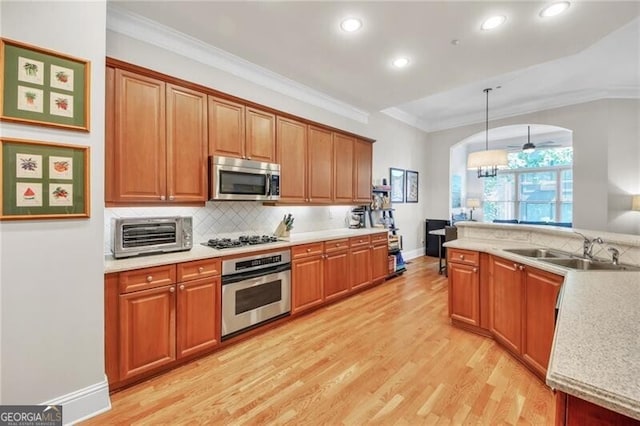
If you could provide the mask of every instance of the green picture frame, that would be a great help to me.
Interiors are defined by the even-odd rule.
[[[88,132],[90,123],[90,62],[88,61],[5,38],[0,38],[0,65],[2,72],[0,79],[0,120],[36,125],[55,127]]]
[[[0,162],[2,169],[0,176],[0,220],[90,218],[89,158],[90,147],[20,139],[0,138]]]

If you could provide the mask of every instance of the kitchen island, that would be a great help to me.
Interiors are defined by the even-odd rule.
[[[613,412],[623,414],[628,421],[640,420],[640,313],[637,307],[640,299],[640,271],[578,271],[509,252],[504,249],[523,248],[549,248],[568,251],[580,256],[582,249],[582,237],[568,230],[549,227],[467,223],[459,223],[459,239],[444,244],[448,248],[472,250],[507,259],[564,276],[554,337],[546,378],[546,382],[551,388],[561,391],[557,404],[566,404],[563,394],[590,402]],[[624,263],[639,266],[636,255],[640,252],[638,237],[597,232],[607,243],[623,249]],[[567,419],[567,406],[559,405],[556,424],[564,424]],[[579,230],[583,234],[595,238],[595,231]]]

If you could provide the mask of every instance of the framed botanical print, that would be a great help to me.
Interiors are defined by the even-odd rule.
[[[390,168],[390,180],[391,192],[390,197],[392,203],[404,203],[404,195],[405,191],[404,187],[405,183],[405,170],[401,169],[394,168]]]
[[[2,69],[3,77],[0,81],[1,85],[0,119],[27,124],[59,127],[72,130],[89,131],[90,81],[90,62],[49,50],[11,40],[0,38],[0,65]]]
[[[2,169],[0,176],[0,220],[37,219],[88,218],[90,213],[89,180],[89,147],[78,146],[18,139],[0,138],[0,162]]]
[[[419,190],[418,181],[418,177],[419,175],[417,171],[406,170],[406,203],[418,203],[418,188]]]

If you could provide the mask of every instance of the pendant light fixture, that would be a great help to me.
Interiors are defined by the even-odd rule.
[[[530,126],[528,126],[528,134],[527,143],[524,144],[522,148],[522,151],[527,154],[532,153],[535,151],[536,147],[531,141],[530,138]]]
[[[496,177],[498,169],[502,169],[507,168],[508,164],[507,152],[504,150],[488,150],[488,116],[489,102],[488,104],[489,92],[493,89],[487,88],[482,91],[486,94],[486,118],[485,122],[486,126],[485,133],[485,151],[479,151],[470,153],[467,160],[467,169],[477,169],[477,174],[478,178],[489,177]]]

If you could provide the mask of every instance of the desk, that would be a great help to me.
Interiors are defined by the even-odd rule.
[[[446,276],[446,266],[447,268],[446,262],[443,263],[444,258],[443,257],[443,249],[442,245],[445,239],[445,230],[446,229],[443,228],[430,231],[429,230],[429,234],[438,236],[440,244],[439,245],[438,256],[439,254],[439,274],[442,274],[444,270]]]

